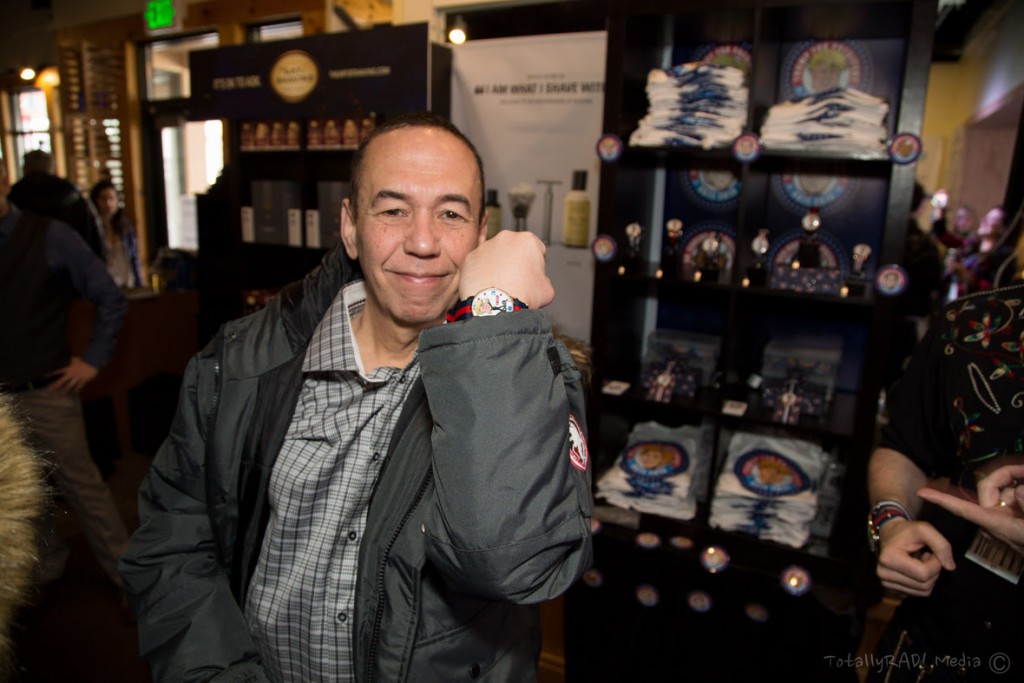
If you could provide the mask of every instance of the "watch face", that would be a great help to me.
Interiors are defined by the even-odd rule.
[[[474,317],[489,316],[505,312],[512,312],[514,308],[513,298],[505,292],[499,289],[494,288],[490,288],[482,291],[475,296],[472,305],[472,312]]]

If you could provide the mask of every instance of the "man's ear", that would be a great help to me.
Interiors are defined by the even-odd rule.
[[[479,225],[478,238],[478,247],[486,241],[487,236],[488,212],[485,208]]]
[[[358,253],[356,236],[357,230],[352,214],[351,206],[349,198],[345,198],[342,202],[340,209],[341,237],[344,244],[347,255],[354,260],[358,259]]]

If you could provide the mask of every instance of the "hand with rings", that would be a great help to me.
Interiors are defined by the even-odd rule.
[[[992,534],[1024,550],[1024,463],[1000,467],[979,480],[977,488],[978,496],[977,503],[929,488],[922,488],[917,492],[920,497],[982,527]]]

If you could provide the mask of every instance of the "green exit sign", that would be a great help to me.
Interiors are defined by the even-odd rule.
[[[145,17],[146,25],[148,30],[156,30],[172,28],[174,25],[176,11],[173,0],[148,0],[145,12]]]

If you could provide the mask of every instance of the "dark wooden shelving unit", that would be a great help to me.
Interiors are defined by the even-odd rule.
[[[863,90],[888,100],[887,134],[920,133],[935,17],[935,4],[927,0],[828,1],[824,2],[729,0],[677,3],[666,0],[614,0],[610,5],[603,133],[617,135],[626,146],[620,159],[602,165],[597,232],[612,236],[622,253],[627,225],[636,221],[645,227],[642,262],[620,271],[617,261],[597,265],[593,309],[594,388],[588,411],[595,484],[618,457],[634,424],[652,420],[670,426],[711,423],[714,435],[711,472],[695,519],[685,522],[649,514],[611,515],[595,535],[595,574],[572,589],[567,599],[568,681],[701,679],[702,674],[728,680],[751,680],[765,669],[745,663],[793,647],[798,660],[784,669],[791,680],[843,680],[822,669],[822,655],[831,649],[856,647],[856,613],[875,588],[863,530],[866,507],[866,464],[876,437],[876,421],[888,332],[897,310],[893,299],[873,292],[870,282],[865,296],[810,294],[744,285],[742,280],[754,258],[748,246],[759,229],[768,228],[773,242],[800,228],[800,215],[784,204],[774,184],[791,171],[840,176],[849,182],[848,201],[823,214],[823,231],[835,226],[846,255],[859,240],[872,246],[869,276],[882,265],[901,262],[914,178],[914,164],[897,164],[883,152],[845,153],[765,148],[755,162],[741,163],[728,148],[631,148],[628,141],[648,107],[645,87],[649,70],[684,63],[705,44],[742,44],[749,52],[747,131],[759,132],[769,107],[789,98],[783,76],[787,56],[806,41],[849,41],[865,48],[864,65],[872,77]],[[847,469],[832,534],[798,549],[713,527],[707,522],[714,484],[724,462],[730,433],[750,430],[808,440],[836,453]],[[830,411],[822,417],[803,417],[794,425],[778,424],[747,381],[759,370],[765,343],[782,329],[809,335],[829,333],[844,337],[843,367]],[[693,398],[660,403],[644,400],[641,380],[646,335],[662,328],[719,335],[722,342],[717,376]],[[736,248],[730,275],[715,283],[680,280],[662,272],[661,251],[649,242],[679,206],[704,220],[717,220],[732,229]],[[676,175],[702,169],[730,171],[741,186],[735,205],[717,215],[693,204]],[[813,591],[797,598],[779,588],[779,572],[792,564],[805,568],[813,579]],[[727,570],[710,575],[698,561],[708,544],[724,547],[733,558]],[[706,590],[717,604],[703,613],[689,601],[694,590]],[[601,614],[619,622],[606,638],[587,625]],[[638,586],[655,586],[660,597],[654,605],[642,604],[635,593]],[[612,379],[632,384],[623,396],[602,394],[601,387]],[[761,623],[744,612],[750,602],[769,607],[770,619]],[[722,412],[726,399],[748,403],[741,417]],[[662,545],[652,551],[636,542],[643,532],[656,534]],[[742,633],[760,640],[752,653],[736,640]],[[630,644],[637,646],[628,666],[614,660]],[[671,541],[682,538],[693,547],[682,548]]]

